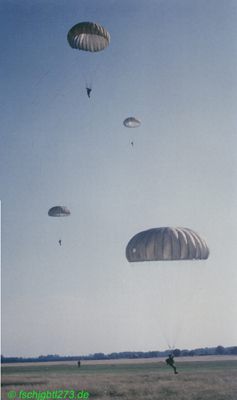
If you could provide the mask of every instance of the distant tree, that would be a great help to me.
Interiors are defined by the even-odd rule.
[[[181,352],[181,356],[185,357],[188,356],[189,356],[189,351],[187,350],[182,350]]]
[[[149,354],[149,358],[155,358],[159,356],[159,352],[157,351],[151,351],[147,354]]]
[[[131,358],[135,359],[139,358],[139,356],[137,352],[133,352],[131,356]]]
[[[235,346],[230,349],[230,354],[233,355],[237,355],[237,346]]]
[[[98,360],[103,359],[107,359],[107,356],[103,353],[96,353],[93,355],[93,359]]]
[[[195,351],[195,355],[197,355],[204,356],[209,354],[209,352],[208,348],[200,348],[193,350]]]
[[[223,346],[219,345],[220,346],[217,346],[215,350],[215,354],[220,355],[226,354],[225,353],[225,348]]]
[[[179,357],[181,354],[181,350],[180,349],[176,349],[173,351],[173,355],[176,357]]]
[[[115,353],[112,353],[108,354],[108,358],[111,359],[116,359],[117,357],[117,353],[113,352]]]

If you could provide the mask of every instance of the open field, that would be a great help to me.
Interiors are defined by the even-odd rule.
[[[103,400],[109,399],[122,400],[223,400],[237,400],[237,356],[221,357],[200,357],[178,358],[176,364],[180,374],[174,375],[172,370],[164,363],[164,359],[115,360],[103,361],[88,361],[82,362],[82,366],[78,369],[75,362],[12,364],[2,365],[2,400],[8,399],[8,392],[14,390],[17,394],[21,391],[41,391],[72,390],[76,392],[83,390],[90,393],[90,399]]]

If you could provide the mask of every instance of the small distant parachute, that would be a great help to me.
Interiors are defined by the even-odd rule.
[[[90,22],[80,22],[72,27],[69,31],[67,37],[69,44],[72,48],[85,51],[96,52],[103,50],[109,45],[110,41],[110,36],[106,29],[100,25],[96,23]]]
[[[130,117],[126,118],[123,122],[124,126],[128,128],[135,128],[140,126],[141,125],[141,121],[138,119],[134,117]]]
[[[129,262],[156,261],[161,260],[195,260],[207,259],[209,255],[209,250],[205,241],[196,233],[190,229],[184,228],[160,227],[162,228],[155,228],[144,231],[137,234],[130,240],[126,248],[126,257]]]
[[[51,208],[50,208],[48,212],[48,215],[52,217],[65,217],[70,215],[71,214],[69,209],[65,206],[55,206]]]

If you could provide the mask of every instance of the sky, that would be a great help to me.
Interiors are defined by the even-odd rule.
[[[2,353],[6,356],[36,356],[49,354],[76,355],[104,352],[164,350],[170,346],[185,349],[222,345],[227,346],[237,345],[237,290],[236,250],[237,162],[236,148],[237,64],[237,3],[233,0],[73,0],[2,0],[0,5],[1,77],[0,189],[1,209],[1,261]],[[211,253],[207,261],[189,261],[128,263],[125,254],[126,245],[133,235],[143,230],[165,226],[190,227],[206,240]],[[74,50],[68,45],[67,34],[72,25],[82,21],[96,21],[109,31],[111,38],[108,48],[95,54]],[[56,205],[68,206],[72,214],[66,218],[49,218],[48,209]],[[122,121],[130,115],[141,119],[141,127],[127,130]],[[91,99],[86,96],[85,84],[92,84]]]

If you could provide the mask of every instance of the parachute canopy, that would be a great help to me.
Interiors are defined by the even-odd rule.
[[[48,215],[52,217],[65,217],[70,215],[70,213],[69,209],[65,206],[55,206],[49,209],[51,210],[48,211]]]
[[[134,117],[130,117],[126,118],[123,122],[124,126],[128,128],[135,128],[140,126],[141,125],[141,121],[138,119]]]
[[[97,52],[103,50],[109,45],[110,41],[110,36],[106,29],[100,25],[96,23],[90,22],[82,22],[73,26],[69,31],[67,37],[68,42],[71,47],[76,49],[93,52]]]
[[[153,261],[160,260],[184,260],[203,259],[207,259],[209,255],[209,250],[204,240],[196,233],[190,229],[184,228],[160,227],[162,228],[155,228],[144,231],[137,234],[130,240],[126,248],[126,256],[129,262]]]

